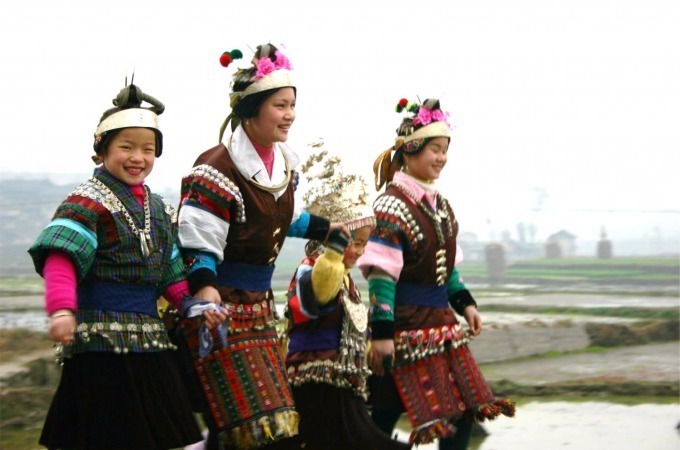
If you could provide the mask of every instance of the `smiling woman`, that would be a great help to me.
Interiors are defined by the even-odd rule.
[[[250,66],[236,71],[233,77],[230,105],[232,109],[221,127],[218,145],[198,156],[189,174],[183,178],[179,219],[179,230],[181,249],[188,266],[191,290],[196,298],[223,305],[232,313],[226,345],[212,345],[205,359],[195,350],[199,347],[196,326],[190,319],[179,322],[179,344],[187,349],[186,359],[191,361],[188,382],[200,381],[195,407],[202,412],[209,429],[207,449],[220,449],[220,442],[241,448],[255,448],[296,434],[298,417],[286,376],[276,326],[278,316],[271,287],[274,265],[287,235],[324,241],[332,229],[346,230],[344,224],[336,224],[295,207],[297,176],[293,170],[299,161],[297,154],[286,142],[290,128],[296,117],[296,88],[292,80],[291,63],[275,45],[265,44],[257,47]],[[243,56],[238,49],[221,54],[220,61],[225,67]],[[232,132],[223,144],[221,140],[229,124]]]

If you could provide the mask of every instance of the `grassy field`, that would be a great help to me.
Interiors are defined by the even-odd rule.
[[[548,259],[544,258],[518,261],[508,265],[505,272],[505,277],[497,281],[501,283],[554,284],[563,284],[572,282],[619,285],[624,284],[635,284],[673,286],[677,288],[680,284],[680,258],[644,257],[620,257],[609,259],[599,259],[587,257]],[[34,295],[43,293],[43,281],[38,275],[20,279],[0,278],[0,295]],[[286,290],[299,261],[282,260],[277,262],[272,284],[276,293]],[[466,282],[489,282],[489,273],[485,263],[464,261],[459,269]],[[356,268],[353,272],[356,281],[360,284],[365,283]]]
[[[680,258],[624,257],[608,259],[580,258],[540,259],[518,261],[507,266],[504,277],[498,282],[521,283],[559,283],[578,282],[609,283],[614,284],[637,283],[671,285],[677,286],[680,282]],[[488,269],[484,263],[471,262],[464,262],[459,269],[466,280],[483,281],[489,278]]]

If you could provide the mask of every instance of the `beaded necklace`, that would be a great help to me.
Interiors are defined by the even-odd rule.
[[[445,239],[442,225],[442,221],[446,223],[447,234],[449,237],[453,236],[453,224],[448,212],[447,201],[438,193],[436,199],[438,207],[438,211],[434,212],[421,201],[406,187],[396,182],[391,182],[391,184],[413,200],[418,207],[431,221],[435,230],[440,248],[435,252],[435,273],[437,285],[441,286],[447,283],[448,279],[448,272],[446,266],[446,256]]]
[[[131,231],[140,241],[140,246],[143,256],[147,259],[150,255],[150,250],[153,248],[151,239],[150,228],[150,208],[149,203],[150,193],[147,186],[144,186],[145,193],[143,205],[144,211],[144,230],[138,229],[133,220],[130,214],[117,196],[105,184],[93,177],[89,180],[100,189],[105,194],[108,201],[113,202],[118,210],[122,211]]]
[[[445,201],[438,192],[436,197],[439,207],[437,212],[433,212],[423,201],[418,200],[412,192],[404,186],[396,182],[392,182],[388,184],[397,188],[412,199],[419,209],[430,219],[434,226],[437,236],[438,242],[441,248],[445,245],[445,239],[442,227],[442,221],[446,222],[447,229],[450,235],[452,234],[450,221],[445,206]]]

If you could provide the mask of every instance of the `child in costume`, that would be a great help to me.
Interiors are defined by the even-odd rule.
[[[354,175],[344,175],[341,171],[339,157],[329,157],[325,149],[310,157],[303,169],[311,186],[304,196],[308,211],[346,224],[352,234],[352,241],[338,233],[331,234],[327,243],[309,241],[306,247],[307,255],[294,275],[289,288],[286,315],[288,326],[288,351],[286,363],[296,408],[300,415],[300,432],[286,448],[302,448],[310,450],[407,450],[411,445],[393,440],[372,422],[366,408],[366,379],[369,373],[366,357],[368,311],[349,271],[363,253],[375,220],[363,179]],[[314,175],[313,167],[322,167]]]
[[[183,177],[179,222],[180,245],[188,266],[191,291],[196,298],[224,305],[231,313],[227,344],[223,345],[217,340],[208,355],[198,353],[200,341],[191,320],[180,321],[179,327],[190,355],[202,396],[199,404],[209,429],[207,448],[255,448],[296,434],[298,418],[286,376],[280,341],[275,326],[278,320],[271,285],[275,262],[286,236],[325,240],[331,230],[347,228],[295,207],[294,194],[298,178],[294,170],[299,157],[286,143],[289,130],[295,119],[296,89],[291,78],[291,65],[286,56],[272,44],[257,46],[251,67],[236,71],[232,82],[231,111],[220,130],[219,145],[200,154],[188,176]],[[239,50],[222,54],[220,61],[226,66],[243,55]],[[225,129],[231,121],[232,134],[221,144]]]
[[[395,145],[381,154],[374,164],[377,191],[387,182],[385,190],[373,204],[377,222],[359,266],[368,281],[371,306],[372,347],[368,359],[373,373],[369,385],[371,391],[372,417],[385,432],[391,433],[401,413],[407,411],[413,430],[409,440],[417,444],[430,442],[438,437],[440,449],[467,449],[473,421],[492,419],[501,414],[514,416],[514,402],[495,398],[467,346],[470,338],[481,333],[482,324],[474,299],[464,284],[455,266],[463,257],[456,243],[458,224],[448,201],[438,192],[434,183],[446,164],[450,138],[450,127],[437,99],[429,99],[418,105],[402,98],[396,111],[408,113],[398,130]],[[454,312],[464,317],[470,327],[464,332]]]
[[[165,109],[162,103],[131,83],[123,89],[113,101],[115,107],[105,111],[95,132],[93,161],[99,164],[92,177],[77,187],[59,206],[52,219],[29,250],[37,272],[44,277],[46,308],[49,318],[49,337],[58,343],[63,371],[43,428],[40,443],[51,449],[166,449],[184,446],[202,439],[181,380],[171,355],[173,348],[157,310],[157,301],[161,295],[180,309],[188,291],[184,265],[176,245],[176,215],[173,208],[144,184],[162,150],[162,137],[157,118]],[[217,309],[209,314],[213,326],[227,317]],[[142,107],[144,100],[153,106]]]

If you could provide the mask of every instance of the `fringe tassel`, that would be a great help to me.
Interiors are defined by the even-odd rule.
[[[447,422],[443,419],[437,419],[437,420],[426,423],[414,429],[409,438],[409,443],[417,445],[431,443],[436,439],[454,436],[456,429],[451,423]]]
[[[500,415],[504,415],[508,417],[515,417],[516,405],[514,401],[502,399],[504,400],[497,400],[493,403],[481,406],[475,413],[475,419],[480,422],[486,420],[493,420]]]
[[[277,412],[272,415],[265,416],[257,420],[250,421],[240,426],[223,433],[223,440],[226,445],[230,446],[234,446],[241,449],[254,449],[284,438],[292,437],[298,433],[299,416],[297,412],[292,410],[283,411]]]

